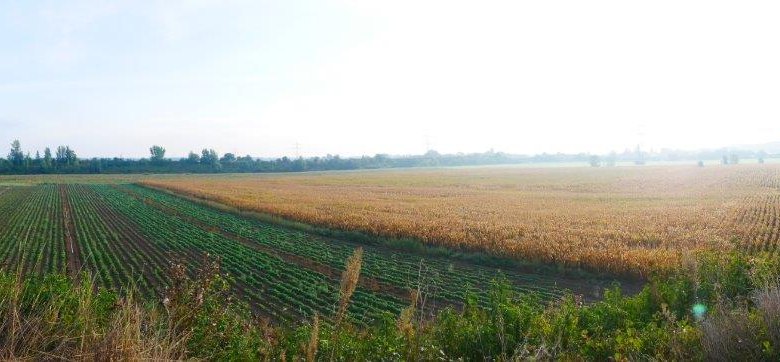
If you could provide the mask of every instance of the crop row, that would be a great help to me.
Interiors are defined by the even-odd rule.
[[[563,268],[582,268],[593,271],[643,277],[676,268],[689,250],[728,250],[744,225],[733,225],[731,211],[747,198],[778,192],[780,181],[780,165],[766,164],[729,167],[667,167],[590,169],[584,168],[492,168],[383,171],[379,172],[294,174],[159,178],[147,178],[142,184],[218,203],[243,211],[264,213],[307,224],[392,238],[412,238],[427,244],[458,250],[481,252],[507,258],[559,265]],[[774,247],[777,226],[759,220],[759,237],[751,241]],[[764,207],[759,203],[745,207]]]
[[[434,297],[450,302],[461,301],[468,290],[484,290],[490,281],[501,275],[512,281],[519,291],[534,292],[545,298],[554,298],[560,296],[561,290],[557,288],[552,278],[481,266],[468,265],[441,258],[425,257],[414,253],[391,250],[385,247],[365,245],[363,274],[402,288],[416,289],[420,284],[434,293]],[[215,228],[220,228],[276,249],[301,256],[335,268],[343,268],[344,261],[356,244],[330,238],[319,237],[308,233],[254,220],[250,220],[194,203],[176,196],[143,187],[128,185],[120,188],[140,195],[186,215],[190,216]],[[487,298],[484,293],[477,293],[478,298],[484,302]]]
[[[160,291],[162,287],[168,284],[165,272],[167,263],[166,258],[154,249],[143,249],[144,244],[138,235],[132,233],[132,228],[124,227],[120,224],[123,220],[110,210],[96,194],[84,185],[72,185],[67,187],[70,204],[72,210],[79,253],[83,267],[87,268],[101,285],[118,289],[133,286],[144,295],[151,296]]]
[[[256,310],[281,320],[288,320],[303,316],[309,316],[315,312],[325,315],[332,314],[338,295],[338,285],[336,281],[317,273],[286,262],[277,257],[255,250],[219,234],[200,229],[179,218],[156,209],[137,199],[110,186],[98,185],[83,188],[96,194],[107,206],[131,221],[150,244],[168,257],[184,259],[191,267],[196,267],[204,254],[215,255],[221,257],[223,270],[228,273],[232,285]],[[359,288],[350,309],[351,316],[360,320],[371,320],[386,312],[397,313],[404,305],[401,301],[386,295],[381,295]]]
[[[167,273],[172,263],[183,263],[191,273],[199,267],[205,255],[220,256],[222,267],[234,292],[257,312],[280,321],[292,321],[315,314],[333,315],[338,299],[338,275],[357,244],[233,215],[167,193],[132,185],[82,185],[74,184],[0,188],[0,256],[4,270],[17,269],[24,273],[62,272],[80,268],[90,272],[99,286],[116,290],[132,286],[147,297],[159,296],[172,283]],[[436,307],[460,303],[469,291],[485,304],[488,297],[484,291],[492,279],[503,274],[518,290],[535,293],[545,299],[558,298],[563,292],[551,277],[498,269],[395,250],[382,246],[362,245],[364,249],[361,285],[354,294],[349,313],[354,320],[367,323],[387,313],[396,314],[407,304],[406,291],[422,287],[430,304]]]
[[[777,252],[780,241],[780,194],[776,191],[768,191],[762,195],[752,195],[747,197],[743,200],[739,209],[736,213],[735,228],[738,232],[740,238],[746,249],[753,251],[760,251]]]
[[[60,200],[55,187],[50,185],[35,187],[12,187],[0,195],[0,212],[3,216],[0,220],[0,259],[5,270],[12,270],[26,274],[30,273],[63,272],[65,268],[66,258],[64,247]]]

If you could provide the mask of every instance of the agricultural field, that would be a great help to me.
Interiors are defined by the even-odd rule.
[[[459,306],[467,295],[473,295],[477,303],[486,304],[488,287],[495,278],[506,278],[517,291],[548,301],[560,298],[565,293],[572,292],[592,301],[613,280],[586,275],[567,275],[536,272],[525,267],[487,265],[460,258],[454,259],[391,247],[382,243],[358,243],[269,222],[239,216],[166,192],[128,183],[122,178],[92,178],[76,176],[58,178],[56,183],[40,183],[44,178],[0,180],[0,263],[2,270],[24,274],[67,273],[77,278],[88,272],[99,287],[120,290],[132,287],[147,298],[160,298],[173,281],[167,271],[175,264],[183,264],[192,273],[213,257],[219,257],[233,294],[259,315],[280,322],[307,320],[314,314],[332,315],[337,303],[341,273],[349,256],[360,246],[364,249],[361,276],[348,313],[356,323],[367,324],[387,314],[396,315],[409,304],[412,290],[418,290],[425,302],[421,307],[431,314],[445,306]],[[186,177],[170,177],[186,181]]]
[[[780,164],[694,167],[546,168],[490,167],[246,175],[20,176],[0,178],[0,269],[23,274],[66,273],[76,277],[87,271],[100,287],[121,290],[131,286],[147,298],[159,298],[173,282],[168,272],[173,264],[184,264],[191,273],[210,260],[205,256],[219,257],[233,294],[259,315],[281,322],[305,320],[315,314],[332,315],[338,299],[339,280],[347,259],[359,246],[364,249],[361,279],[348,313],[356,323],[368,324],[388,313],[395,316],[410,303],[411,290],[420,290],[430,316],[445,306],[460,307],[468,294],[483,306],[489,303],[488,288],[496,278],[506,278],[517,291],[549,301],[571,292],[589,301],[598,300],[604,288],[619,280],[627,293],[638,290],[642,279],[654,272],[673,269],[698,250],[776,252],[780,236]]]
[[[776,251],[780,235],[780,164],[724,166],[657,166],[602,168],[547,168],[487,167],[263,175],[186,176],[164,179],[148,178],[144,185],[222,204],[241,210],[274,215],[311,224],[393,238],[414,238],[427,244],[480,252],[521,260],[608,272],[618,275],[644,278],[655,272],[674,269],[692,252],[699,250],[721,250]]]

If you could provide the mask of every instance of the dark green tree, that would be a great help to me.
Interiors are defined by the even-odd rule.
[[[245,155],[247,156],[239,157],[237,159],[238,162],[250,163],[254,161],[254,160],[251,155]]]
[[[89,164],[89,168],[91,173],[102,173],[102,160],[101,160],[97,158],[93,158]]]
[[[15,167],[22,167],[24,163],[24,155],[21,149],[20,140],[14,140],[11,144],[11,149],[8,155],[8,159],[11,164]]]
[[[223,163],[231,163],[236,161],[236,156],[232,153],[225,153],[220,160]]]
[[[45,147],[42,167],[45,169],[50,169],[52,166],[52,156],[51,151],[49,147]]]
[[[192,164],[196,164],[200,163],[201,159],[200,156],[196,153],[192,151],[190,151],[186,160],[188,164],[189,163]]]
[[[166,152],[165,148],[162,147],[157,145],[153,145],[149,150],[151,155],[150,160],[154,163],[160,164],[164,161],[164,157]]]
[[[207,165],[213,168],[220,168],[220,162],[219,157],[216,151],[212,149],[203,149],[201,155],[201,164]]]
[[[66,160],[66,164],[69,166],[78,166],[79,162],[78,158],[74,150],[73,150],[68,146],[66,146],[65,151]]]
[[[298,157],[294,162],[293,160],[292,169],[294,171],[304,171],[306,168],[306,161],[302,158],[304,157]]]
[[[63,166],[67,165],[67,150],[65,146],[58,146],[56,150],[55,161],[58,166]]]

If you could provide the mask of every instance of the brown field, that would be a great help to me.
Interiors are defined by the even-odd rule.
[[[267,213],[299,221],[346,230],[356,230],[389,237],[412,237],[430,244],[487,252],[503,256],[582,267],[622,274],[642,275],[678,265],[683,255],[696,250],[725,250],[733,248],[774,251],[780,238],[780,165],[737,165],[704,167],[670,166],[603,168],[528,168],[506,167],[434,169],[258,175],[191,176],[147,179],[144,184],[210,200],[247,210]]]

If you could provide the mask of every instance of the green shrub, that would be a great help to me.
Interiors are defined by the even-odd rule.
[[[325,315],[316,330],[317,358],[343,360],[514,360],[518,359],[573,360],[674,360],[735,359],[777,360],[780,356],[780,293],[776,277],[776,257],[735,254],[702,254],[693,270],[655,278],[635,295],[624,295],[618,285],[606,290],[601,301],[586,305],[574,295],[546,305],[538,295],[517,293],[505,280],[496,280],[490,285],[488,304],[479,304],[474,295],[465,295],[463,307],[442,309],[433,319],[425,319],[413,304],[401,317],[387,314],[368,327],[359,327],[345,322],[336,329]],[[67,277],[57,275],[20,279],[12,275],[0,274],[0,317],[5,321],[0,327],[0,357],[10,359],[72,358],[143,359],[188,358],[226,360],[303,359],[312,339],[312,323],[295,326],[275,326],[253,317],[245,305],[231,301],[227,281],[220,276],[217,264],[203,263],[207,268],[191,280],[182,268],[172,270],[175,288],[166,292],[165,303],[154,302],[141,307],[131,294],[117,294],[93,289],[91,283],[75,283]],[[695,316],[691,311],[698,302],[710,310]]]

